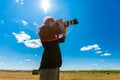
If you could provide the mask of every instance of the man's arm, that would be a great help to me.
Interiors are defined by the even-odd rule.
[[[59,27],[61,29],[62,33],[62,37],[60,38],[59,39],[59,43],[60,43],[64,42],[66,37],[66,33],[67,27],[68,25],[63,23],[62,19],[60,19],[57,21],[59,24],[58,28]]]
[[[58,40],[60,43],[65,41],[66,34],[66,30],[68,25],[64,24],[62,20],[63,19],[59,19],[56,21],[55,22],[53,25],[56,25],[52,27],[54,32],[57,38],[58,37],[60,39]],[[62,37],[59,37],[59,35],[62,35]]]

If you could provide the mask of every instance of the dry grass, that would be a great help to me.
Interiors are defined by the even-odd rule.
[[[59,80],[120,80],[120,73],[112,73],[108,74],[105,72],[106,73],[92,72],[67,72],[69,73],[65,72],[63,74],[62,72],[60,77],[61,79]]]
[[[70,72],[61,72],[60,75],[60,80],[120,80],[120,73],[109,72],[111,73],[109,74],[108,74],[105,72],[86,72],[82,71],[84,72],[80,71],[72,71]],[[15,72],[9,71],[11,72],[5,71],[1,71],[0,74],[0,80],[39,80],[39,75],[32,75],[32,72]]]
[[[0,72],[0,80],[39,80],[39,75],[35,75],[35,76],[31,74],[33,73],[29,72],[10,72],[12,71],[8,72],[9,71],[5,72]]]

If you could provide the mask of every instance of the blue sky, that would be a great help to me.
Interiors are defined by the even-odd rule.
[[[60,44],[62,55],[63,64],[62,65],[61,70],[90,70],[97,69],[95,70],[108,69],[120,69],[120,35],[119,37],[120,31],[120,1],[118,0],[0,0],[0,54],[0,69],[29,70],[35,69],[39,68],[41,57],[42,56],[43,48],[40,42],[40,40],[37,34],[39,25],[43,25],[43,20],[45,16],[51,16],[55,18],[55,19],[62,18],[64,21],[69,20],[76,18],[79,22],[79,24],[75,25],[70,25],[67,30],[67,35],[65,43]]]

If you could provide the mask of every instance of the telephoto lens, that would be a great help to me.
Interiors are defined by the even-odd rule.
[[[66,21],[65,20],[64,25],[69,25],[67,27],[70,25],[78,24],[78,23],[77,19],[72,19],[74,20]]]

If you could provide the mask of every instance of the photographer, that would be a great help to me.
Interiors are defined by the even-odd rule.
[[[62,20],[63,19],[59,19],[55,21],[52,17],[46,17],[44,21],[44,25],[40,26],[38,34],[41,40],[42,44],[44,48],[44,50],[41,61],[40,67],[39,71],[40,69],[40,80],[59,80],[59,70],[60,72],[59,68],[61,67],[62,63],[61,52],[59,47],[59,43],[64,42],[65,40],[66,33],[66,29],[68,25],[69,24],[64,24]],[[60,38],[59,39],[59,35],[61,35],[62,33],[62,37]]]

